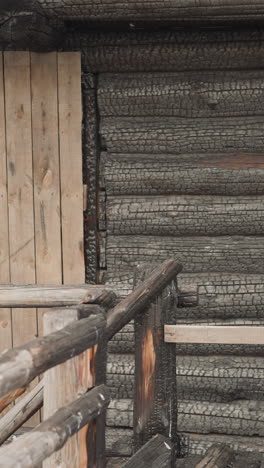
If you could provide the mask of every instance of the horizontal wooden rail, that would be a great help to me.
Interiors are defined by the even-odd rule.
[[[182,269],[182,265],[173,259],[165,262],[156,268],[148,278],[137,287],[124,299],[115,307],[108,312],[107,319],[107,328],[106,332],[107,336],[107,340],[110,340],[117,332],[140,312],[143,312],[148,305],[152,302],[177,275]]]
[[[55,452],[63,447],[68,439],[86,425],[102,413],[108,406],[110,399],[109,392],[105,385],[102,385],[93,389],[66,407],[60,409],[52,416],[44,422],[39,425],[32,431],[20,437],[10,445],[4,446],[0,449],[0,468],[29,468],[37,468],[44,460]]]
[[[164,334],[165,342],[170,343],[188,343],[221,344],[264,345],[264,327],[258,326],[223,326],[177,325],[164,325]]]
[[[0,285],[0,308],[30,308],[44,308],[72,306],[82,303],[95,303],[106,306],[113,301],[114,293],[107,291],[104,286],[88,285],[83,285],[52,286],[36,285],[25,285],[21,286],[15,285]]]
[[[105,315],[102,309],[98,305],[86,307],[88,317],[67,326],[61,330],[41,338],[35,339],[26,344],[7,351],[0,357],[0,398],[19,387],[23,387],[27,385],[37,376],[49,369],[79,354],[98,343],[104,333],[106,322]],[[65,309],[65,314],[70,313],[71,309]],[[85,307],[83,307],[83,314],[85,311]]]

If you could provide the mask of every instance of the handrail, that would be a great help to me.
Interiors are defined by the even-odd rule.
[[[87,349],[94,350],[90,353],[88,374],[89,388],[93,387],[96,392],[100,385],[105,383],[106,360],[105,347],[106,342],[126,324],[141,313],[150,310],[150,304],[155,300],[157,301],[162,292],[175,280],[182,267],[176,260],[168,260],[153,270],[144,281],[137,286],[132,293],[111,309],[106,316],[104,309],[109,308],[116,296],[102,287],[44,287],[30,286],[24,287],[0,287],[0,307],[30,305],[36,307],[59,304],[65,305],[90,302],[90,305],[79,304],[78,307],[55,310],[44,315],[47,336],[33,340],[27,344],[6,352],[0,358],[0,396],[5,395],[19,387],[24,387],[37,376],[51,368],[65,362],[71,358],[82,354]],[[105,467],[104,448],[104,412],[99,416],[99,404],[94,406],[94,413],[86,412],[86,406],[93,403],[90,398],[93,394],[91,389],[87,394],[77,400],[71,405],[62,409],[26,436],[19,438],[16,444],[11,444],[9,448],[0,448],[0,456],[5,456],[3,465],[0,458],[0,467],[15,467],[11,455],[12,447],[21,449],[26,444],[26,451],[35,463],[30,465],[20,457],[21,467],[35,466],[61,447],[65,442],[61,432],[66,420],[60,418],[65,412],[76,416],[77,408],[83,422],[76,423],[76,418],[71,421],[69,436],[77,432],[91,420],[92,416],[97,417],[98,431],[93,425],[90,442],[96,445],[94,467],[101,468]],[[41,446],[47,439],[49,430],[55,433],[58,428],[57,440],[48,448],[41,451]],[[64,374],[63,381],[59,382],[54,381],[47,394],[52,394],[57,385],[61,387],[73,376]],[[44,377],[44,385],[49,384],[54,377],[61,378],[59,373],[50,374],[50,369]],[[39,406],[43,393],[40,383],[35,408]],[[194,294],[192,288],[187,294],[187,304],[192,303]],[[35,433],[43,432],[35,447],[32,446],[37,437]],[[105,409],[109,398],[105,396],[105,403],[101,403],[101,409]],[[47,374],[51,380],[45,380]],[[82,406],[83,401],[87,403]]]

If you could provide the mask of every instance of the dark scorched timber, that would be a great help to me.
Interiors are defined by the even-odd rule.
[[[131,235],[192,236],[207,235],[211,236],[228,235],[237,236],[246,235],[263,235],[264,205],[264,197],[243,196],[239,197],[209,196],[189,196],[166,196],[160,197],[156,196],[150,197],[145,196],[131,197],[115,197],[111,196],[107,198],[106,212],[108,233],[112,235]]]
[[[99,75],[98,92],[98,103],[101,115],[109,117],[125,116],[129,117],[148,116],[171,116],[187,118],[250,116],[263,115],[264,97],[263,72],[259,70],[255,71],[244,70],[243,73],[235,71],[217,71],[174,73],[151,73],[103,74]]]
[[[106,117],[102,118],[101,123],[102,146],[108,151],[119,153],[153,153],[157,154],[165,152],[173,154],[184,153],[204,153],[213,152],[217,153],[244,152],[262,152],[264,143],[264,120],[260,117],[252,117],[201,119],[177,119],[170,117],[163,119],[154,116],[152,117]]]
[[[177,155],[161,154],[154,155],[134,154],[119,154],[103,153],[101,157],[100,181],[101,187],[106,189],[108,195],[158,195],[163,194],[226,195],[259,195],[264,194],[264,154],[231,153],[225,154],[210,154]]]

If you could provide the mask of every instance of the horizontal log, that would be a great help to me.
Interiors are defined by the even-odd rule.
[[[126,0],[122,0],[118,2],[101,1],[100,3],[94,0],[84,0],[77,4],[71,1],[57,0],[38,0],[48,15],[56,15],[68,20],[87,20],[91,22],[98,21],[112,22],[119,21],[159,21],[191,22],[240,21],[260,20],[264,18],[264,7],[263,3],[256,0],[252,2],[248,0],[226,0],[224,4],[221,0],[214,0],[209,3],[205,0],[201,0],[198,5],[197,0],[188,0],[182,1],[180,5],[177,0],[155,0],[155,2],[141,4],[136,1]]]
[[[98,90],[98,104],[101,116],[128,116],[170,116],[191,118],[249,116],[263,115],[264,100],[263,95],[263,72],[259,70],[245,70],[241,73],[236,71],[198,71],[193,72],[179,73],[174,72],[146,73],[130,73],[116,74],[112,73],[99,75]]]
[[[41,381],[28,393],[13,406],[5,415],[1,417],[0,422],[0,445],[2,444],[18,429],[42,406],[43,402],[43,381]]]
[[[241,273],[264,273],[264,267],[263,263],[264,253],[264,237],[238,237],[232,236],[210,237],[176,237],[150,236],[116,236],[108,235],[107,240],[106,251],[108,272],[119,272],[119,274],[127,274],[136,268],[139,263],[157,262],[161,262],[172,256],[182,263],[184,273],[207,273],[216,271],[220,272]]]
[[[109,395],[106,387],[102,385],[93,389],[66,407],[60,409],[52,416],[29,433],[17,438],[16,441],[0,449],[1,465],[6,468],[13,468],[17,467],[26,468],[29,466],[33,468],[38,467],[40,463],[56,451],[62,448],[68,439],[82,428],[93,420],[105,410],[109,402]]]
[[[173,154],[207,153],[209,152],[222,153],[242,152],[246,153],[263,151],[264,138],[264,125],[263,118],[259,117],[222,118],[206,119],[177,119],[170,117],[163,119],[153,116],[149,117],[105,117],[101,119],[101,126],[102,146],[108,151],[118,153],[146,153],[161,154],[165,152]]]
[[[1,0],[0,8],[0,12],[13,11],[23,11],[33,9],[34,5],[34,0]]]
[[[72,306],[79,304],[90,303],[100,304],[104,306],[113,305],[115,297],[111,291],[107,291],[103,286],[88,285],[69,285],[63,286],[25,285],[0,285],[0,307],[3,308],[8,307],[22,308],[26,307],[41,308]]]
[[[179,155],[161,154],[148,155],[140,154],[121,154],[101,153],[101,186],[106,189],[107,195],[157,195],[164,194],[203,195],[262,195],[264,191],[264,154],[233,153],[223,154],[213,154],[209,151],[208,154]]]
[[[74,357],[98,343],[104,334],[106,322],[105,315],[98,305],[91,308],[87,307],[88,317],[67,326],[63,329],[41,338],[35,339],[21,346],[9,350],[2,354],[0,358],[0,372],[1,376],[0,385],[0,396],[3,396],[19,387],[23,387],[30,383],[33,379],[45,371]],[[57,310],[47,313],[52,314],[62,314],[65,316],[72,311],[68,309]]]
[[[263,358],[252,356],[229,356],[225,355],[217,356],[182,356],[177,353],[176,365],[177,387],[177,395],[179,399],[188,400],[220,402],[230,402],[236,399],[255,400],[264,400],[263,388],[264,382],[264,369]],[[110,354],[108,357],[107,370],[107,384],[110,390],[112,398],[124,399],[134,398],[134,355],[119,355]]]
[[[181,432],[194,432],[207,434],[211,432],[218,434],[229,434],[247,436],[264,436],[264,401],[247,401],[241,400],[228,403],[197,402],[193,401],[178,400],[178,430]],[[122,400],[111,400],[107,414],[107,425],[113,427],[133,427],[133,401],[124,399]]]
[[[189,195],[183,196],[167,196],[160,197],[156,196],[150,197],[145,196],[131,197],[107,197],[107,219],[108,233],[112,235],[130,235],[183,236],[219,236],[230,235],[234,236],[249,235],[263,235],[264,196],[253,197],[247,196],[236,197],[204,196],[197,197]]]
[[[258,455],[264,454],[264,439],[260,437],[247,437],[230,435],[212,434],[186,433],[179,433],[180,443],[180,451],[179,455],[182,457],[191,456],[199,456],[204,455],[209,448],[214,444],[226,444],[236,451]],[[118,428],[106,427],[106,434],[107,452],[108,456],[123,457],[132,456],[132,429],[126,428]]]
[[[147,279],[140,284],[124,299],[114,308],[109,311],[107,317],[107,326],[106,337],[108,341],[110,339],[138,313],[143,312],[150,302],[158,296],[164,289],[168,285],[175,279],[177,275],[182,269],[182,265],[175,260],[171,259],[166,261],[162,264],[154,269]]]
[[[123,466],[123,468],[167,468],[172,465],[172,461],[173,445],[171,441],[167,438],[161,435],[157,434],[132,456]]]

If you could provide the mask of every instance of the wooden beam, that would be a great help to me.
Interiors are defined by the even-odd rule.
[[[231,464],[232,467],[235,459],[236,452],[227,445],[222,445],[214,444],[207,450],[206,454],[200,457],[194,457],[194,459],[190,458],[185,461],[183,460],[182,468],[225,468]],[[247,454],[244,454],[244,458],[247,462]],[[234,465],[235,466],[238,468],[238,466]]]
[[[29,468],[27,467],[37,468],[45,459],[64,446],[67,440],[78,431],[97,417],[106,409],[110,400],[109,392],[105,386],[101,385],[91,390],[77,400],[65,407],[60,409],[52,416],[47,420],[36,427],[33,431],[18,438],[13,443],[3,447],[0,451],[1,463],[5,468],[14,468],[18,466],[22,468]]]
[[[88,308],[89,317],[68,325],[62,330],[51,334],[42,338],[35,339],[26,344],[3,353],[0,359],[0,372],[1,376],[0,385],[0,396],[3,396],[19,387],[24,387],[43,372],[79,354],[98,343],[104,332],[106,322],[104,314],[98,306],[93,306],[92,310]],[[65,309],[64,314],[71,313],[71,310]]]
[[[104,305],[112,304],[114,299],[114,294],[106,290],[103,286],[87,285],[61,285],[57,286],[35,285],[9,285],[0,285],[0,307],[14,307],[18,308],[31,307],[45,308],[54,307],[73,306],[79,304],[92,303]]]
[[[172,463],[173,459],[172,455],[173,449],[173,445],[170,439],[163,436],[159,434],[157,434],[148,442],[130,459],[126,463],[122,465],[122,468],[158,468],[173,467]]]
[[[264,345],[264,327],[258,326],[217,326],[173,325],[164,325],[164,334],[165,342],[170,343],[191,343],[222,344],[260,345]]]
[[[156,298],[171,281],[176,278],[177,274],[182,270],[182,265],[175,260],[171,259],[166,261],[155,269],[152,274],[124,299],[114,308],[109,311],[107,318],[107,340],[111,339],[113,336],[139,312],[143,312],[144,310],[154,298]]]
[[[5,415],[1,417],[0,422],[0,445],[2,444],[18,429],[33,415],[40,409],[43,403],[43,379],[35,387],[15,404]]]

